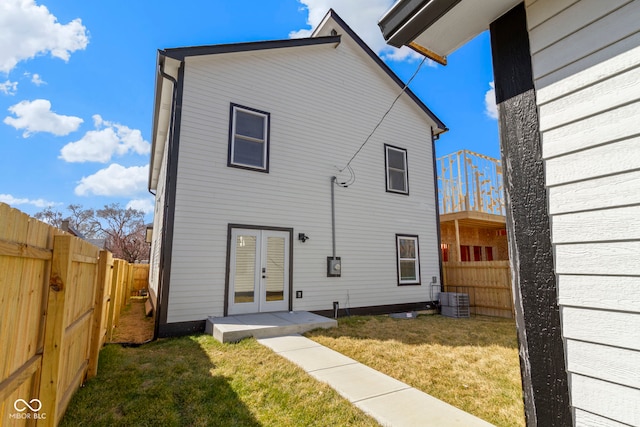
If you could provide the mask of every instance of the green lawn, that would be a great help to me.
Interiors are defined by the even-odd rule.
[[[525,426],[517,340],[514,320],[477,316],[467,319],[456,319],[434,315],[430,316],[420,316],[414,319],[394,319],[387,316],[357,316],[339,319],[338,328],[310,332],[308,337],[343,354],[498,426]]]
[[[106,346],[100,353],[98,376],[90,381],[74,395],[60,426],[304,426],[377,426],[377,423],[341,397],[329,387],[313,379],[302,370],[251,339],[235,344],[221,344],[205,334],[173,339],[164,339],[137,347]]]
[[[90,381],[75,394],[62,421],[61,426],[289,426],[377,426],[376,422],[342,398],[329,387],[316,381],[302,370],[251,339],[234,344],[221,344],[205,334],[173,339],[164,339],[137,347],[106,346],[101,352],[98,376]],[[524,426],[522,397],[515,325],[513,321],[479,316],[468,319],[452,319],[439,316],[421,316],[416,319],[393,319],[387,316],[356,316],[340,319],[338,328],[310,332],[308,337],[427,393],[499,426]]]

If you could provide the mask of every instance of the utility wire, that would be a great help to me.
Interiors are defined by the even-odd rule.
[[[356,157],[364,147],[376,131],[386,117],[390,112],[395,104],[402,95],[405,92],[409,85],[416,76],[423,65],[427,58],[426,55],[420,63],[413,74],[403,87],[401,91],[394,100],[388,109],[384,114],[368,136],[359,148],[347,163],[344,168],[339,170],[340,173],[344,171],[351,163]]]

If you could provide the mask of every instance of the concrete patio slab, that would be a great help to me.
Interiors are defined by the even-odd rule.
[[[212,335],[220,342],[235,342],[248,337],[264,338],[278,336],[303,333],[318,328],[328,328],[337,326],[338,321],[307,312],[278,312],[272,313],[247,314],[223,317],[211,317],[206,320],[205,332]]]

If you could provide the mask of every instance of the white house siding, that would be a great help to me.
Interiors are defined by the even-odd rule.
[[[156,302],[158,290],[160,266],[160,261],[162,246],[161,242],[164,222],[164,208],[167,166],[168,148],[168,144],[165,142],[162,157],[161,169],[159,173],[158,183],[156,191],[152,241],[150,257],[149,284],[149,289],[151,293],[151,297],[154,302],[154,308],[157,307]]]
[[[337,256],[342,257],[342,278],[326,278],[326,258],[332,254],[331,231],[330,178],[337,173],[341,182],[347,180],[350,174],[338,172],[366,139],[401,90],[345,33],[340,44],[299,47],[186,58],[173,251],[167,322],[189,321],[223,315],[228,223],[293,228],[293,310],[329,310],[335,300],[343,307],[370,306],[431,300],[429,283],[434,275],[440,284],[431,137],[431,120],[406,94],[402,97],[352,164],[356,177],[356,183],[348,188],[335,187],[336,212]],[[271,113],[269,174],[227,167],[230,102]],[[419,235],[421,286],[397,286],[395,233]],[[409,196],[385,192],[385,143],[408,149]],[[311,238],[304,244],[296,239],[300,231]],[[295,299],[295,291],[303,290],[303,299]]]
[[[526,2],[533,67],[545,163],[558,287],[571,396],[576,426],[640,425],[640,258],[640,2],[627,0],[538,0]]]

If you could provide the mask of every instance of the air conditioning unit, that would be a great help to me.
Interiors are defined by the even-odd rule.
[[[464,293],[441,292],[439,298],[440,298],[441,314],[444,316],[458,318],[466,318],[470,317],[470,307],[469,295]]]

